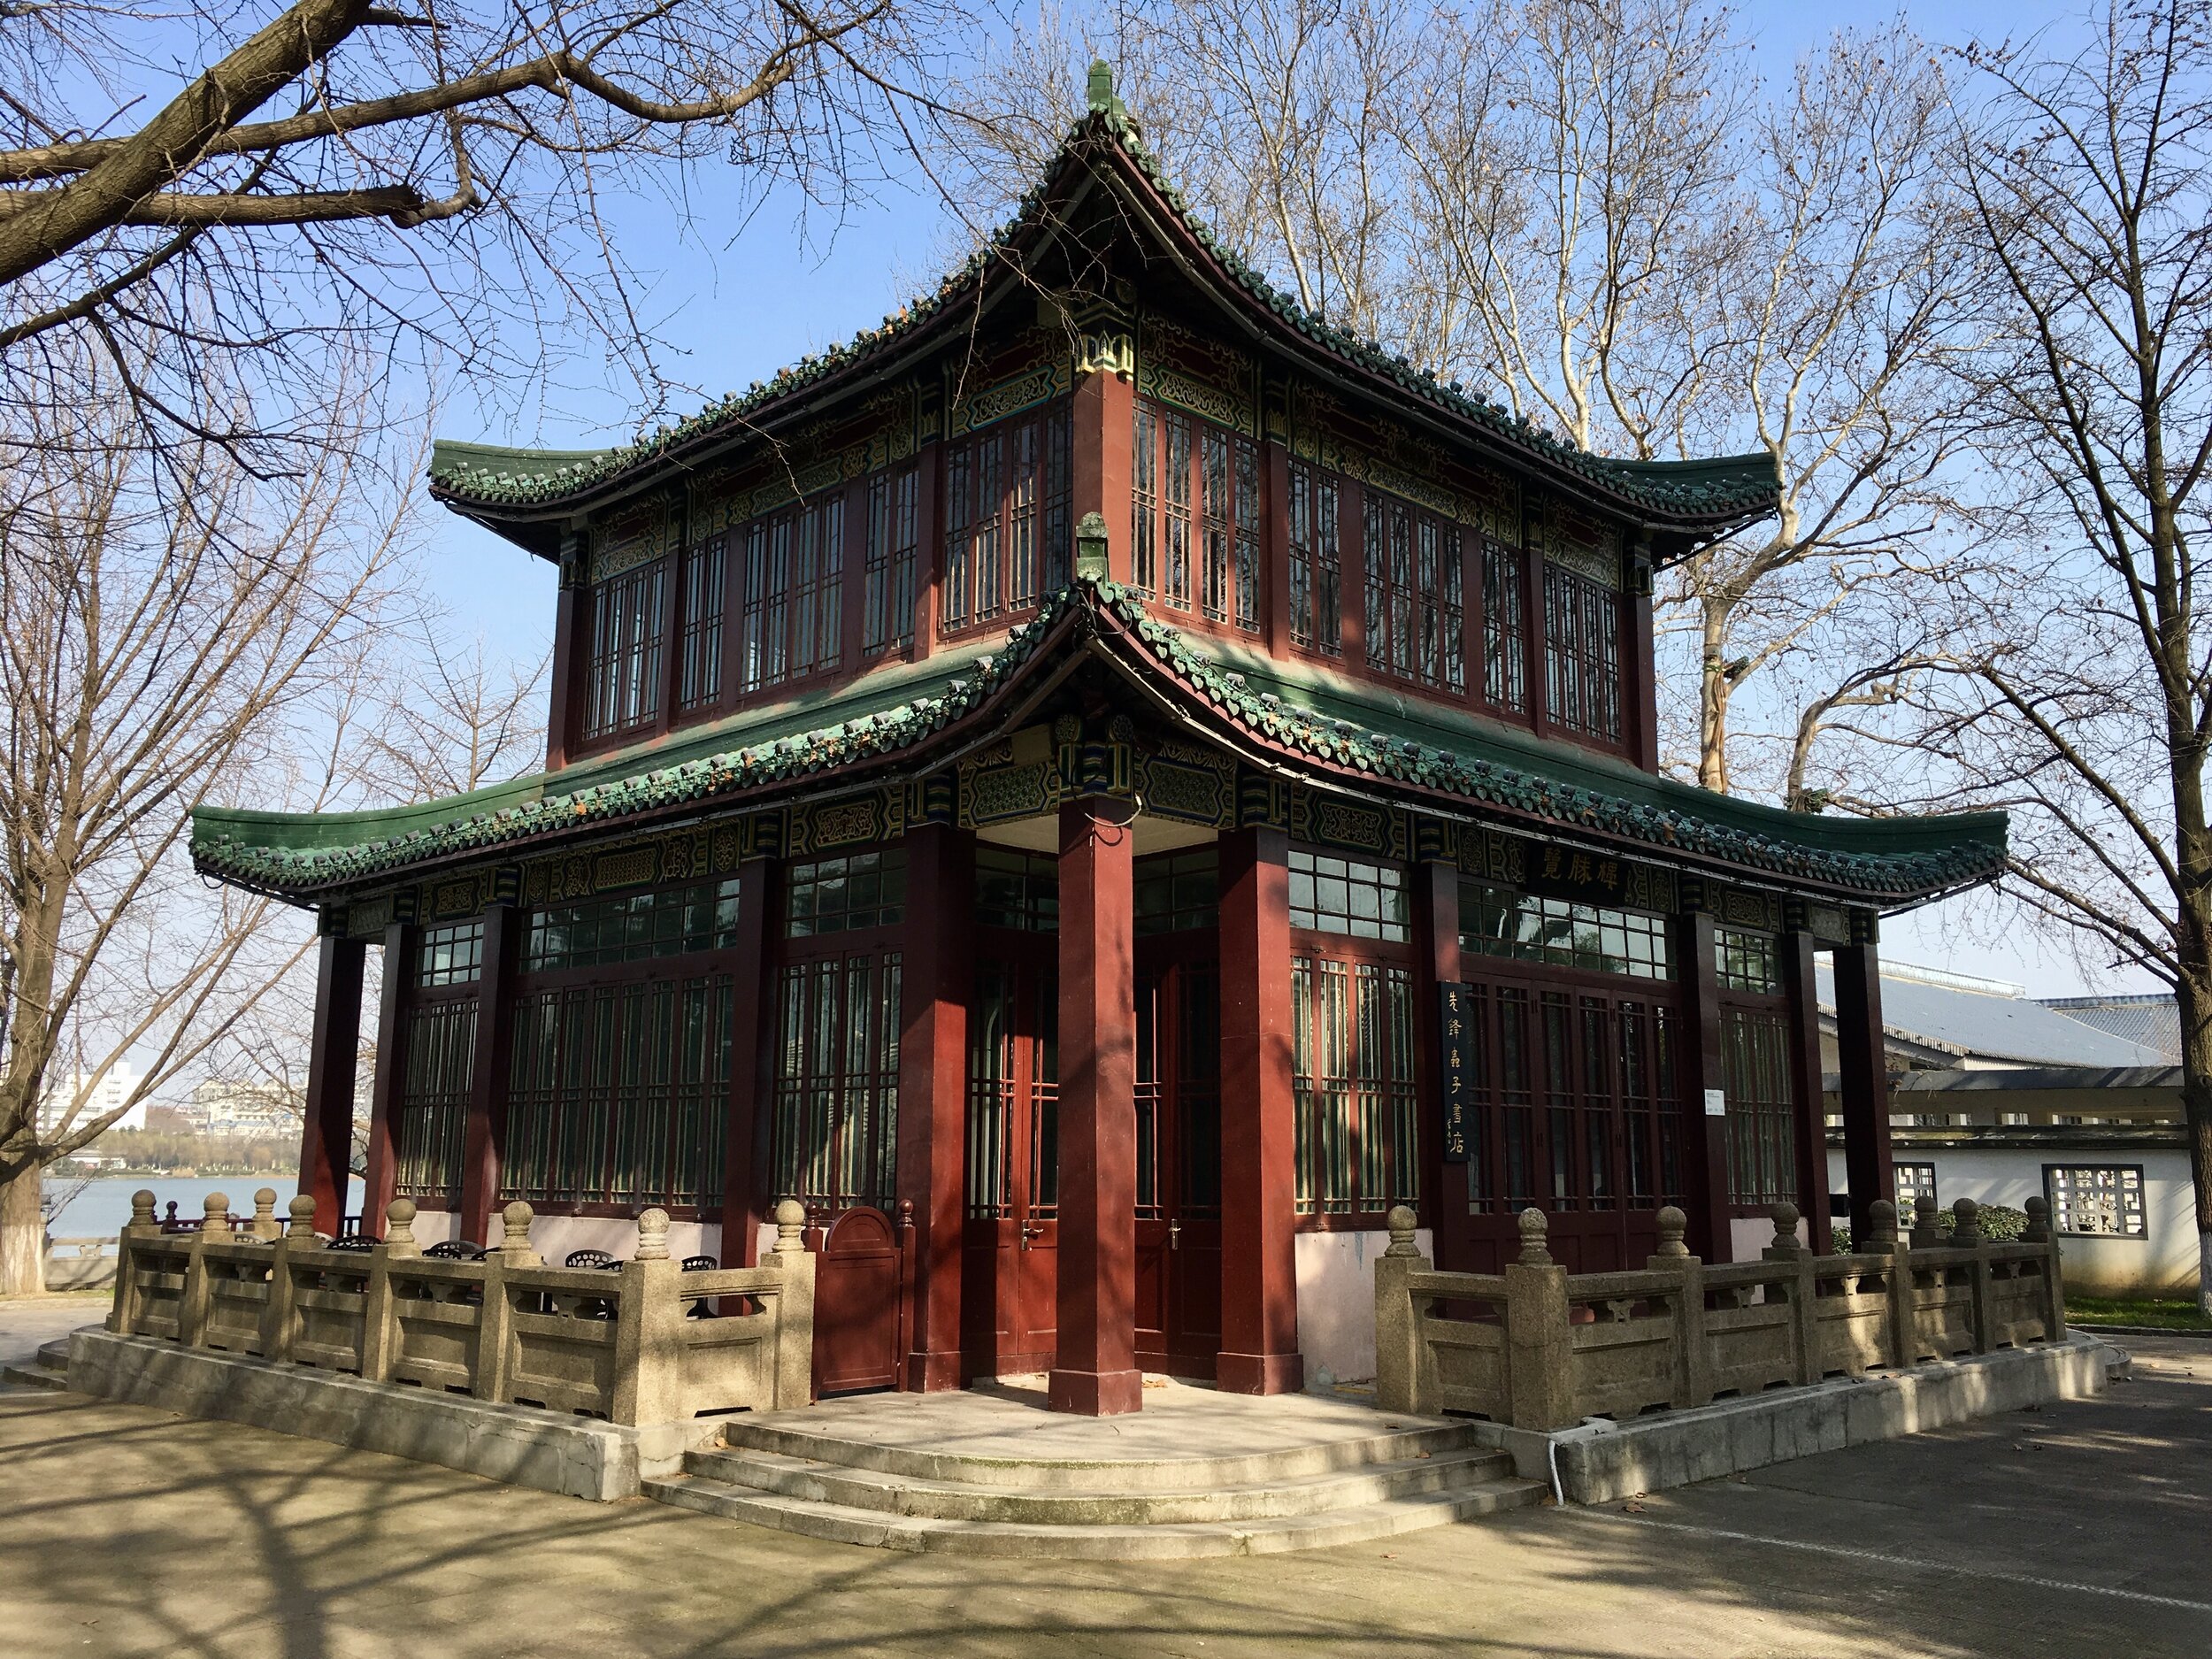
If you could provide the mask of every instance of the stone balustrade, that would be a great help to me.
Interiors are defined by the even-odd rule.
[[[119,1335],[146,1337],[507,1404],[537,1406],[633,1426],[681,1422],[705,1413],[806,1405],[810,1396],[815,1261],[803,1247],[803,1211],[790,1201],[777,1207],[778,1246],[761,1267],[687,1271],[669,1255],[667,1212],[649,1208],[639,1217],[635,1253],[615,1270],[549,1268],[530,1247],[531,1207],[518,1202],[505,1207],[503,1241],[480,1261],[426,1257],[411,1233],[417,1206],[403,1198],[389,1205],[385,1239],[368,1248],[337,1248],[312,1230],[313,1200],[293,1199],[288,1226],[275,1222],[273,1192],[244,1226],[234,1226],[227,1195],[211,1193],[196,1229],[168,1233],[153,1216],[154,1195],[142,1190],[120,1240],[111,1330]]]
[[[2028,1200],[2029,1227],[2019,1243],[1993,1244],[1980,1233],[1972,1201],[1957,1201],[1955,1232],[1946,1240],[1932,1196],[1922,1195],[1909,1237],[1900,1239],[1894,1205],[1878,1201],[1865,1248],[1850,1255],[1816,1256],[1798,1240],[1795,1207],[1774,1206],[1775,1240],[1759,1261],[1708,1266],[1684,1248],[1685,1215],[1672,1206],[1660,1211],[1661,1245],[1644,1270],[1573,1275],[1550,1257],[1543,1212],[1522,1212],[1520,1257],[1497,1276],[1438,1271],[1417,1251],[1414,1213],[1402,1206],[1389,1215],[1391,1244],[1377,1263],[1378,1402],[1387,1411],[1467,1413],[1528,1431],[1560,1430],[1596,1416],[1618,1419],[1842,1376],[2064,1339],[2061,1262],[2043,1199]]]

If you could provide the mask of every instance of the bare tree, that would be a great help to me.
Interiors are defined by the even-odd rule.
[[[2029,526],[2001,575],[1954,599],[1965,662],[1927,698],[1929,751],[1949,764],[1928,775],[1927,789],[2011,807],[2016,828],[2008,888],[2032,910],[2173,986],[2182,1022],[2183,1087],[2205,1265],[2200,1304],[2212,1311],[2212,829],[2205,797],[2206,758],[2212,747],[2212,626],[2197,607],[2199,562],[2212,543],[2212,6],[2122,0],[2095,13],[2091,44],[2071,58],[2000,47],[1962,55],[1978,80],[1978,128],[1962,131],[1962,171],[1978,233],[1994,263],[1998,334],[1968,388],[1992,462],[2019,494]]]
[[[253,479],[221,445],[203,442],[153,455],[112,378],[91,365],[84,378],[110,395],[81,406],[46,405],[0,430],[0,458],[12,484],[0,526],[0,706],[6,710],[0,765],[0,1294],[36,1290],[40,1278],[39,1171],[86,1144],[219,1042],[310,944],[309,929],[280,926],[272,902],[234,888],[204,889],[185,862],[188,808],[200,799],[347,805],[364,663],[388,601],[401,530],[356,495],[344,457],[359,441],[352,388],[334,388],[334,426],[303,472],[275,482]],[[100,1081],[127,1055],[142,1075],[130,1097],[108,1110],[93,1105]],[[42,1115],[42,1087],[50,1076],[78,1079]]]
[[[529,663],[495,660],[480,635],[464,641],[434,619],[425,619],[412,632],[405,669],[390,682],[400,693],[369,737],[365,783],[372,791],[398,803],[412,803],[463,794],[518,775],[541,763],[545,750],[548,656]]]

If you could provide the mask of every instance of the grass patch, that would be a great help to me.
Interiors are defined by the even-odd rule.
[[[2070,1294],[2066,1297],[2068,1322],[2124,1325],[2179,1330],[2212,1330],[2212,1322],[2202,1317],[2194,1302],[2177,1300],[2116,1299],[2078,1296]]]

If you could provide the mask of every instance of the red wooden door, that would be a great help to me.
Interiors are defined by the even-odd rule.
[[[890,1217],[879,1209],[864,1206],[843,1210],[828,1226],[826,1233],[810,1229],[810,1244],[818,1250],[813,1358],[814,1388],[817,1397],[899,1386],[902,1262],[898,1234]]]
[[[1056,1352],[1057,1143],[1056,972],[1047,950],[1016,953],[979,963],[970,1021],[963,1288],[964,1365],[970,1376],[1023,1374],[1049,1370]]]
[[[1218,964],[1209,956],[1177,960],[1164,941],[1161,948],[1141,948],[1136,983],[1136,1345],[1141,1365],[1178,1375],[1212,1379],[1221,1326],[1220,1087]]]

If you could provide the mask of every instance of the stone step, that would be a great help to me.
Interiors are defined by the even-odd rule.
[[[910,1551],[1043,1559],[1173,1559],[1263,1554],[1359,1542],[1473,1518],[1534,1503],[1542,1490],[1537,1482],[1494,1479],[1469,1487],[1395,1498],[1323,1513],[1207,1523],[1056,1525],[906,1516],[761,1491],[692,1474],[645,1480],[645,1494],[675,1506],[823,1540]]]
[[[1433,1457],[1478,1449],[1477,1430],[1460,1425],[1400,1428],[1386,1423],[1382,1432],[1260,1453],[1220,1456],[1119,1459],[987,1456],[846,1439],[791,1426],[785,1413],[783,1421],[733,1417],[724,1425],[722,1444],[732,1450],[764,1453],[908,1479],[1013,1491],[1158,1494],[1285,1483],[1410,1460],[1425,1451]]]
[[[1436,1453],[1415,1450],[1404,1457],[1313,1476],[1218,1486],[1209,1490],[1102,1491],[1030,1491],[884,1474],[765,1451],[695,1451],[685,1459],[685,1472],[733,1487],[749,1487],[768,1494],[909,1517],[1037,1525],[1149,1525],[1249,1521],[1325,1514],[1404,1498],[1471,1488],[1510,1474],[1511,1459],[1503,1453],[1477,1449]]]
[[[65,1337],[43,1344],[27,1364],[0,1367],[0,1381],[10,1385],[54,1390],[65,1390],[67,1384],[68,1342]]]

